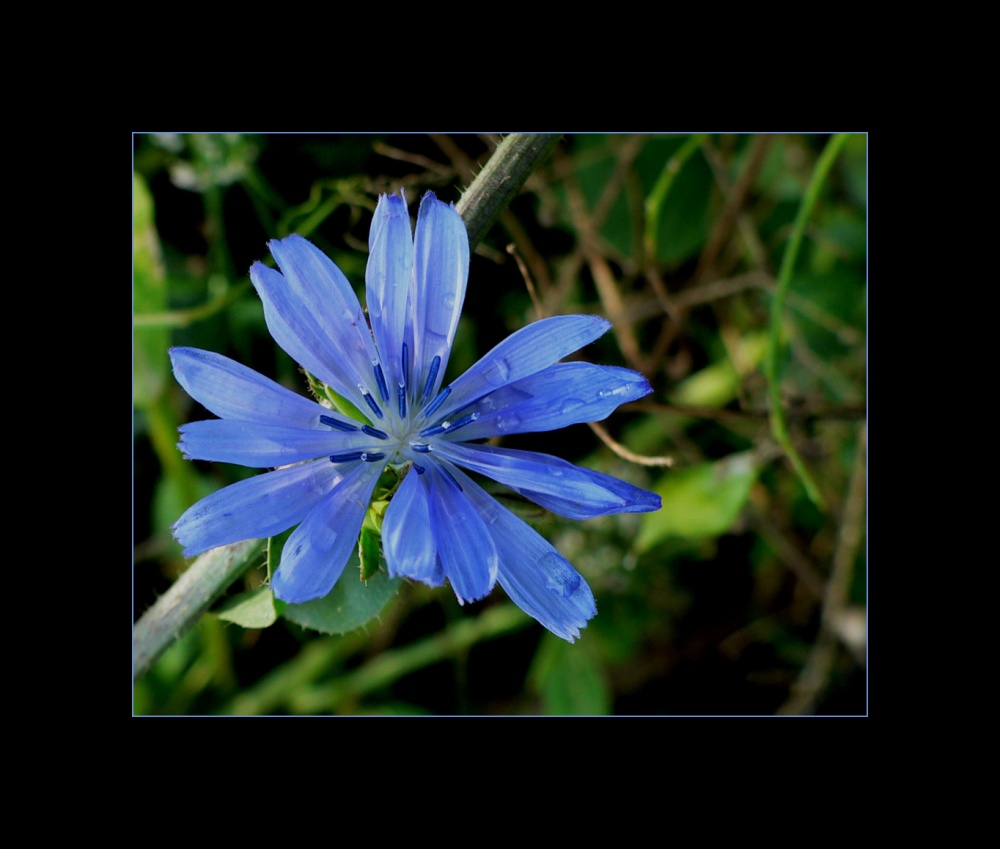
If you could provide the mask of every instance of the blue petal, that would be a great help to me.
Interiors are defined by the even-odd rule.
[[[424,394],[424,387],[438,357],[435,377],[428,389],[429,398],[436,395],[444,375],[465,296],[469,263],[468,234],[464,223],[454,207],[437,200],[433,193],[429,192],[422,199],[419,209],[414,242],[414,273],[409,305],[414,320],[413,339],[416,347],[413,364],[413,394],[410,399],[418,402]]]
[[[506,434],[548,431],[575,424],[602,420],[621,404],[643,397],[652,391],[648,381],[639,373],[623,368],[601,366],[584,363],[560,363],[549,367],[536,374],[503,387],[480,399],[473,408],[479,417],[455,433],[456,438],[466,441]]]
[[[341,272],[323,253],[301,237],[292,236],[283,240],[270,242],[272,252],[284,271],[284,275],[257,262],[251,267],[250,277],[262,300],[269,331],[281,347],[301,365],[360,407],[364,406],[359,384],[375,395],[373,363],[377,360],[374,344],[358,300]]]
[[[180,428],[182,439],[179,446],[186,458],[230,463],[257,468],[282,466],[344,451],[357,450],[378,451],[379,441],[361,431],[347,433],[326,428],[322,431],[278,427],[228,419],[217,419],[189,423]]]
[[[428,505],[430,524],[442,566],[460,603],[480,599],[489,593],[496,581],[498,562],[496,547],[480,514],[473,506],[445,465],[431,462],[427,466]]]
[[[340,394],[350,399],[357,406],[365,406],[357,388],[358,378],[355,368],[340,355],[335,345],[318,325],[308,309],[292,294],[280,273],[256,262],[250,269],[250,277],[262,301],[267,327],[277,344],[298,363]]]
[[[326,459],[274,471],[229,485],[199,501],[183,513],[172,528],[174,535],[184,548],[184,554],[190,556],[215,547],[247,539],[262,538],[279,533],[300,522],[343,474]]]
[[[597,611],[593,595],[585,580],[561,554],[528,525],[500,505],[466,476],[458,472],[459,479],[468,497],[478,510],[491,517],[488,526],[497,547],[500,560],[498,581],[515,604],[560,638],[573,642]]]
[[[401,359],[407,319],[407,301],[411,280],[413,256],[413,238],[406,203],[403,197],[396,195],[383,195],[379,199],[369,237],[370,251],[366,273],[366,297],[369,316],[382,364],[386,367],[391,391],[403,382]]]
[[[330,411],[318,404],[293,392],[250,369],[222,355],[193,348],[176,347],[169,351],[176,379],[189,395],[219,417],[255,421],[261,424],[321,428],[319,415],[330,415]]]
[[[364,517],[381,471],[380,464],[358,462],[312,510],[284,544],[279,568],[272,577],[271,586],[276,597],[290,603],[299,603],[327,595],[340,577],[353,549],[357,543]]]
[[[475,471],[506,485],[542,506],[567,517],[580,519],[620,512],[647,512],[659,509],[661,505],[660,497],[611,476],[579,467],[552,455],[481,445],[469,445],[440,441],[433,444],[433,454],[443,456],[460,466]]]
[[[386,562],[390,577],[403,576],[434,586],[443,584],[445,576],[437,551],[431,524],[428,503],[428,486],[424,481],[426,475],[419,475],[411,469],[393,497],[384,517],[382,528],[382,538]]]
[[[485,395],[510,383],[537,373],[599,337],[611,327],[610,321],[594,316],[573,315],[552,317],[535,322],[517,331],[500,343],[451,384],[451,393],[439,412],[437,418],[468,406]]]

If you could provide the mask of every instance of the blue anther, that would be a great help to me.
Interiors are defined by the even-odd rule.
[[[429,416],[434,413],[451,393],[451,387],[449,386],[444,388],[432,402],[424,409],[423,414],[425,416]]]
[[[408,345],[404,342],[402,345],[402,377],[404,384],[404,388],[410,384],[410,373],[409,352]]]
[[[390,396],[381,364],[376,360],[373,365],[375,376],[379,389],[383,402],[388,402]]]
[[[385,458],[386,454],[382,452],[366,452],[361,455],[360,459],[364,460],[367,462],[376,462]]]
[[[426,399],[430,394],[433,389],[441,363],[441,356],[435,356],[432,361],[423,392],[422,399]]]
[[[384,432],[368,425],[362,425],[361,430],[366,434],[381,440],[385,440],[389,438],[387,434]]]
[[[411,448],[415,451],[419,453],[427,453],[431,450],[430,445],[426,444],[411,444]]]
[[[344,432],[351,432],[358,431],[359,427],[351,423],[339,421],[327,415],[321,415],[319,418],[321,423],[325,425]]]
[[[359,450],[357,451],[353,451],[331,454],[329,459],[333,463],[349,462],[365,458],[365,452]]]
[[[399,384],[397,392],[399,417],[402,419],[406,419],[406,390],[404,384]]]
[[[440,433],[446,432],[450,433],[478,419],[480,415],[477,411],[452,423],[446,421],[432,427],[427,428],[421,431],[420,435],[424,437],[436,435]]]
[[[414,463],[412,468],[418,473],[416,474],[421,475],[425,473],[426,469],[418,464]]]
[[[384,415],[382,411],[370,393],[364,390],[363,397],[369,406],[378,419],[382,419]]]

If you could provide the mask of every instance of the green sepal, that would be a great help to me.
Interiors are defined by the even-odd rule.
[[[362,527],[359,539],[360,581],[366,582],[378,572],[381,549],[381,535],[368,525],[366,516],[366,523]]]
[[[370,579],[378,569],[381,561],[381,530],[383,517],[389,501],[379,500],[372,503],[365,517],[359,538],[360,580],[364,582]]]
[[[351,419],[362,423],[371,425],[371,420],[346,398],[335,391],[309,372],[305,371],[310,390],[320,402],[327,401],[332,409]]]

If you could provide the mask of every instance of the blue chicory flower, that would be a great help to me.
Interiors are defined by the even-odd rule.
[[[567,315],[537,321],[510,336],[449,385],[442,383],[466,291],[469,254],[467,231],[457,211],[428,192],[421,201],[414,237],[404,197],[380,196],[370,233],[366,283],[369,323],[347,279],[329,258],[299,235],[269,243],[280,272],[257,262],[249,271],[273,338],[295,361],[365,413],[370,423],[362,423],[293,392],[224,356],[195,348],[173,348],[170,353],[177,380],[192,397],[220,418],[183,425],[180,447],[186,457],[274,470],[223,488],[190,507],[172,527],[187,556],[239,540],[272,536],[298,524],[286,543],[271,585],[276,597],[295,604],[327,595],[338,580],[355,546],[378,479],[388,464],[406,472],[383,517],[382,538],[387,572],[436,586],[448,579],[460,603],[484,598],[498,581],[515,603],[552,632],[571,642],[597,610],[587,582],[548,542],[484,491],[462,469],[488,476],[548,509],[573,518],[659,509],[660,497],[625,482],[548,455],[481,444],[487,437],[548,430],[605,418],[618,406],[651,392],[647,379],[628,369],[558,361],[607,332],[610,322],[595,316]]]

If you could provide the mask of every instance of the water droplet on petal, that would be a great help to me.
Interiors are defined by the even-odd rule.
[[[484,373],[484,378],[490,385],[498,387],[506,384],[509,378],[511,367],[506,358],[499,358],[491,363]]]
[[[577,409],[583,406],[585,402],[583,400],[576,398],[568,398],[560,405],[560,412],[563,414],[568,414]]]
[[[581,580],[580,574],[569,565],[567,561],[558,554],[553,551],[544,555],[540,560],[538,565],[545,575],[547,588],[557,592],[564,597],[570,597],[577,589]]]
[[[453,309],[455,305],[456,301],[454,294],[448,293],[443,296],[442,301],[445,308],[449,309]]]
[[[498,431],[505,432],[513,429],[521,424],[521,420],[518,416],[507,413],[507,414],[502,413],[497,415],[494,421],[494,426]]]

